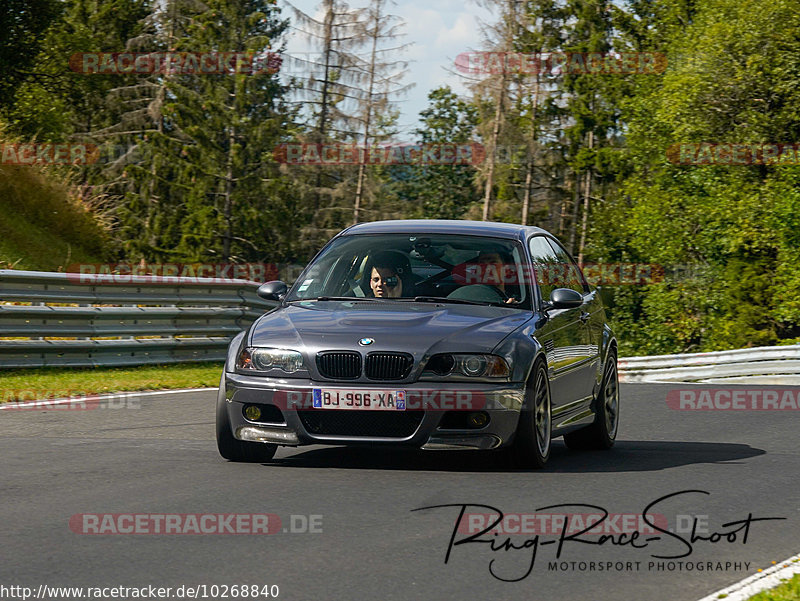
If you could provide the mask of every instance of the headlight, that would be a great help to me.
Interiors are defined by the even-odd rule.
[[[422,379],[437,379],[436,376],[452,379],[468,380],[472,379],[509,380],[511,372],[510,366],[503,357],[487,354],[437,354],[430,358],[423,372]]]
[[[299,370],[303,367],[303,358],[301,353],[293,350],[252,347],[249,347],[242,350],[237,361],[237,367],[244,370],[265,371],[275,369],[279,369],[287,373],[293,373]]]

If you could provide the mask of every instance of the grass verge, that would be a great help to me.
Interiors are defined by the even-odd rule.
[[[210,387],[218,386],[223,363],[192,363],[173,365],[156,365],[133,367],[105,368],[37,368],[0,371],[0,402],[86,395],[125,391],[152,390]]]
[[[794,575],[791,579],[787,580],[775,588],[759,593],[749,598],[748,601],[800,601],[800,575]]]
[[[87,204],[74,198],[67,176],[54,170],[49,171],[26,165],[0,165],[0,211],[4,217],[0,221],[0,268],[12,267],[18,269],[53,271],[64,271],[68,265],[100,262],[108,253],[111,245],[108,234],[95,213],[90,210]]]

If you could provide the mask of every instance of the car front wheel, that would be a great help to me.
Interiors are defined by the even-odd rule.
[[[526,390],[526,397],[520,417],[513,445],[510,450],[514,465],[524,468],[539,469],[543,468],[550,456],[552,423],[551,414],[551,403],[549,382],[546,365],[543,360],[538,360],[534,366],[533,371]]]

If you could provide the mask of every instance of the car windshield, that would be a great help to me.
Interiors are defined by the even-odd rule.
[[[337,238],[310,264],[292,288],[287,298],[287,302],[316,299],[361,299],[379,300],[392,299],[410,302],[445,302],[502,306],[529,310],[531,297],[525,267],[525,260],[521,245],[511,240],[482,236],[439,234],[356,234]]]

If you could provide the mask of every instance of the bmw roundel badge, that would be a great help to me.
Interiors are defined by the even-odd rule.
[[[368,346],[374,343],[374,339],[366,337],[365,338],[361,338],[358,342],[359,345],[364,346]]]

